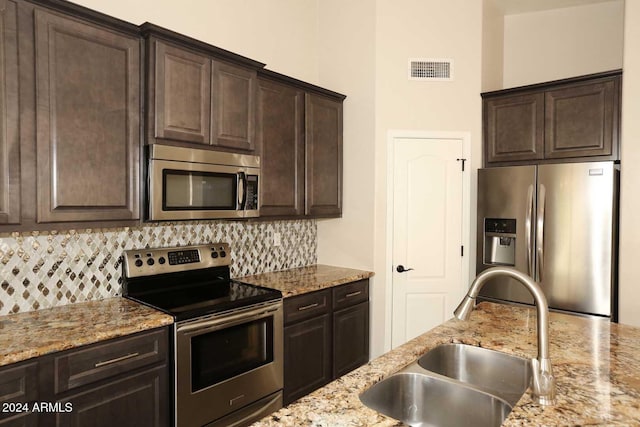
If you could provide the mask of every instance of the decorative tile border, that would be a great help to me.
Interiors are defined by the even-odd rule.
[[[0,234],[0,315],[35,310],[85,301],[107,298],[121,294],[121,255],[124,250],[139,248],[178,246],[215,242],[228,242],[232,248],[232,260],[231,275],[236,277],[315,264],[317,255],[317,228],[315,220],[296,220],[292,221],[258,222],[233,222],[229,221],[169,223],[112,229],[101,229]],[[281,246],[273,246],[274,233],[280,233]]]

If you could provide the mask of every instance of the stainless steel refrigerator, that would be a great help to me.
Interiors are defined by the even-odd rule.
[[[611,162],[588,162],[488,168],[478,170],[477,273],[495,265],[512,266],[536,279],[540,284],[552,309],[617,318],[617,233],[619,166]],[[533,298],[520,283],[510,278],[498,277],[486,283],[480,294],[484,299],[533,304]]]

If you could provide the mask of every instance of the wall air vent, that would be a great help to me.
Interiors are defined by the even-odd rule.
[[[411,58],[409,61],[409,80],[430,81],[453,81],[453,60],[449,59],[419,59]]]

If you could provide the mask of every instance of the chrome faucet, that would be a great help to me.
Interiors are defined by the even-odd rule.
[[[548,336],[549,324],[549,313],[547,300],[540,286],[529,276],[515,269],[507,267],[493,267],[482,272],[473,281],[467,294],[454,312],[455,317],[461,320],[468,320],[475,306],[476,298],[483,285],[490,279],[497,276],[508,276],[519,281],[527,288],[534,298],[537,310],[538,356],[532,359],[532,395],[542,405],[553,405],[555,401],[555,381],[552,371],[551,361],[549,357],[549,340]]]

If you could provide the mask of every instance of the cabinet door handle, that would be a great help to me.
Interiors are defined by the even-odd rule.
[[[346,294],[346,298],[348,298],[356,296],[361,294],[363,292],[361,291],[357,291],[355,292],[354,292]]]
[[[120,357],[108,360],[95,363],[95,368],[103,367],[112,364],[132,358],[133,358],[139,355],[139,354],[140,353],[136,352],[135,353],[131,353]]]
[[[302,311],[317,307],[318,305],[319,307],[319,303],[312,303],[314,304],[305,305],[307,306],[302,306],[298,308],[298,311]]]

